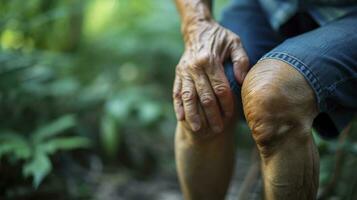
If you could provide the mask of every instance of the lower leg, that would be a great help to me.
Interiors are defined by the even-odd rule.
[[[227,131],[217,134],[207,132],[193,133],[183,122],[179,122],[176,130],[175,145],[175,150],[178,173],[182,191],[186,200],[211,200],[219,200],[223,199],[228,188],[233,169],[234,159],[234,150],[233,127],[226,127]]]
[[[285,142],[268,154],[261,152],[264,183],[265,199],[270,200],[274,200],[279,199],[283,200],[287,199],[292,200],[311,199],[315,199],[316,197],[318,186],[318,179],[319,167],[318,154],[315,145],[311,136],[304,139],[305,141],[298,142],[290,141],[289,140]],[[292,132],[291,134],[302,134],[300,133]],[[302,133],[305,134],[312,134],[310,133]]]

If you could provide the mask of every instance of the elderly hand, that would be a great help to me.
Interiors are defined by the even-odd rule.
[[[176,68],[176,73],[173,91],[174,104],[176,115],[178,120],[186,120],[192,130],[196,132],[201,129],[205,119],[214,133],[222,132],[224,128],[224,121],[233,116],[234,109],[233,96],[227,79],[224,72],[223,63],[226,59],[231,59],[233,63],[235,76],[238,82],[242,83],[245,76],[248,70],[248,58],[237,35],[221,26],[216,22],[212,20],[202,20],[190,26],[183,30],[185,45],[185,51],[179,63]],[[200,118],[199,110],[201,106],[206,119]]]

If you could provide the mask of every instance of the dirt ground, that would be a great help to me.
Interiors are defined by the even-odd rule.
[[[180,192],[178,182],[174,171],[167,174],[159,174],[149,180],[125,180],[114,174],[105,174],[105,181],[103,181],[97,186],[94,197],[95,200],[144,200],[179,200],[183,198]],[[240,151],[237,155],[235,168],[235,172],[226,200],[237,200],[239,191],[242,185],[244,178],[248,172],[250,166],[251,160],[250,152]],[[248,199],[259,199],[260,195],[261,181],[259,180],[254,183],[253,190],[249,192]]]

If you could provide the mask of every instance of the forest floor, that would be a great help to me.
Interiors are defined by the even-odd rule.
[[[27,184],[24,185],[16,184],[12,187],[8,184],[10,189],[5,193],[0,191],[0,199],[13,200],[34,200],[41,199],[64,200],[164,200],[179,200],[183,199],[179,186],[175,169],[173,163],[166,169],[141,179],[129,171],[115,167],[110,168],[104,165],[98,157],[93,156],[90,163],[90,169],[86,169],[76,164],[72,161],[60,162],[70,164],[56,167],[62,171],[51,176],[43,183],[39,189],[35,189]],[[232,179],[226,200],[237,200],[243,187],[247,185],[245,179],[252,171],[252,166],[259,166],[255,158],[249,150],[239,149],[237,154],[234,175]],[[260,199],[261,189],[261,182],[258,170],[256,172],[250,187],[245,196],[240,198],[253,200]]]
[[[147,200],[179,200],[183,199],[179,189],[179,186],[175,172],[173,171],[165,174],[161,173],[147,180],[137,180],[133,179],[129,180],[125,180],[120,176],[110,173],[103,175],[105,180],[100,182],[95,189],[94,199],[97,200]],[[236,160],[235,171],[226,200],[237,200],[239,190],[248,171],[251,163],[250,152],[240,151]],[[255,191],[249,192],[249,199],[260,199],[259,197],[261,182],[259,181],[255,183]]]

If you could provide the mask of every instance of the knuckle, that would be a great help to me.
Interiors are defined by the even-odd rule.
[[[183,66],[181,65],[177,65],[175,70],[175,74],[178,76],[181,76],[183,71],[184,71]]]
[[[178,74],[179,74],[181,69],[181,65],[177,65],[175,69],[175,73]]]
[[[241,38],[238,36],[236,34],[233,40],[233,42],[237,43],[238,44],[242,43],[241,42]]]
[[[195,130],[194,131],[191,127],[191,123],[189,121],[185,120],[180,122],[181,123],[182,123],[184,129],[189,133],[193,134],[193,135],[195,138],[200,136],[200,134],[204,132],[203,129],[204,131],[204,127],[200,127],[199,129]],[[198,136],[197,133],[200,133]]]
[[[186,115],[186,120],[189,122],[187,123],[192,123],[193,122],[196,115],[196,113],[192,111],[190,113],[189,111]]]
[[[172,94],[173,99],[177,99],[176,100],[181,98],[181,93],[180,92],[176,90],[177,91],[174,90]]]
[[[188,67],[189,63],[186,59],[182,59],[176,66],[176,73],[179,73],[183,71]]]
[[[210,53],[202,53],[198,55],[195,59],[194,65],[197,66],[203,66],[210,62],[210,60],[212,57]]]
[[[193,101],[193,100],[195,97],[195,93],[192,91],[188,89],[184,90],[182,93],[182,97],[183,101],[188,102]]]
[[[224,96],[228,95],[229,90],[229,86],[225,84],[220,84],[216,85],[213,87],[214,91],[217,96]]]
[[[249,64],[249,60],[248,56],[244,55],[246,56],[242,56],[239,60],[238,62],[242,65],[248,65]]]
[[[214,100],[213,96],[209,94],[203,94],[202,96],[201,94],[201,99],[200,97],[202,105],[206,107],[211,106],[213,105],[215,101]]]
[[[191,64],[187,71],[192,75],[201,74],[199,73],[202,69],[202,66],[204,65],[200,65],[196,64],[193,62],[193,64]]]

